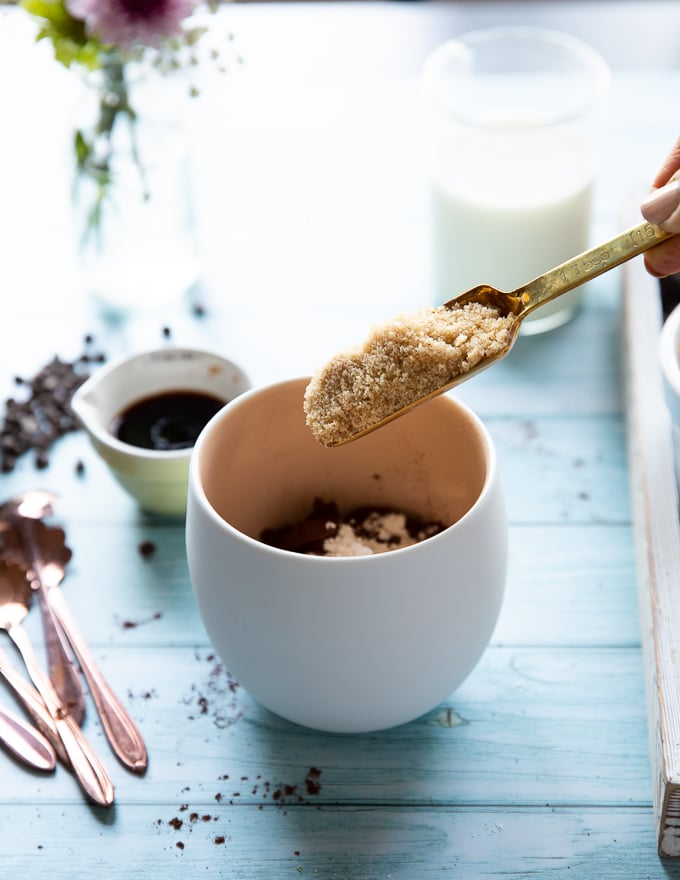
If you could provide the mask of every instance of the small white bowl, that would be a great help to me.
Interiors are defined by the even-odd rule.
[[[189,570],[198,607],[207,631],[226,668],[258,702],[287,719],[312,728],[347,733],[384,729],[407,722],[436,707],[470,674],[488,645],[501,607],[506,575],[507,525],[494,444],[482,423],[467,407],[448,396],[439,397],[364,438],[331,450],[318,444],[304,422],[303,395],[308,379],[298,379],[251,391],[224,407],[206,426],[195,445],[191,463],[186,529]],[[445,530],[413,546],[369,556],[335,558],[304,555],[266,545],[258,539],[263,529],[302,520],[316,496],[338,504],[342,514],[361,506],[390,508],[444,523]]]
[[[250,387],[249,379],[238,366],[218,354],[201,350],[182,348],[163,348],[120,358],[97,370],[75,393],[72,402],[72,409],[87,432],[93,445],[122,487],[148,512],[181,517],[186,511],[187,486],[191,448],[161,451],[141,448],[121,441],[110,431],[113,421],[133,403],[160,393],[176,391],[193,391],[211,395],[228,403]]]
[[[665,400],[675,424],[680,425],[680,306],[676,306],[666,320],[662,328],[659,341],[659,357],[662,370]]]
[[[662,328],[659,340],[659,361],[662,373],[664,398],[672,420],[674,445],[676,453],[676,475],[680,480],[680,306],[676,306],[667,318]]]

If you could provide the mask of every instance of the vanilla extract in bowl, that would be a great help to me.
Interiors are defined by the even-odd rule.
[[[110,427],[111,434],[124,443],[141,448],[159,451],[171,451],[191,448],[205,425],[228,401],[200,391],[180,391],[165,392],[148,396],[134,402],[115,416]]]

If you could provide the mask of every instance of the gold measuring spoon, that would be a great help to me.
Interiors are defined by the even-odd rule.
[[[308,424],[316,438],[325,446],[339,446],[368,434],[416,407],[481,372],[508,354],[516,341],[523,319],[543,305],[657,245],[672,234],[650,223],[642,223],[567,261],[511,292],[505,292],[487,285],[477,286],[432,310],[434,319],[442,318],[455,328],[457,309],[464,315],[467,306],[485,306],[496,320],[486,348],[484,335],[461,335],[454,346],[460,350],[462,365],[447,371],[440,364],[427,363],[421,344],[433,340],[419,337],[416,329],[409,344],[394,351],[399,360],[394,369],[382,359],[371,357],[372,351],[390,351],[390,339],[397,327],[408,329],[408,316],[403,316],[393,324],[387,323],[377,328],[371,340],[362,348],[338,355],[314,375],[306,391],[304,404]],[[474,344],[475,352],[464,349]]]
[[[32,591],[24,570],[20,566],[0,559],[0,627],[6,631],[20,652],[30,677],[39,692],[54,723],[70,761],[72,770],[85,793],[96,803],[103,806],[112,806],[114,799],[114,788],[105,768],[60,699],[49,679],[40,667],[25,629],[21,624],[29,609]]]

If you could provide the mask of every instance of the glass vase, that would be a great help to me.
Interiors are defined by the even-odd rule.
[[[77,167],[74,189],[78,269],[88,292],[108,310],[119,311],[156,308],[179,300],[199,279],[199,263],[194,226],[189,155],[175,89],[160,75],[132,71],[112,55],[88,82],[84,113],[74,137]]]

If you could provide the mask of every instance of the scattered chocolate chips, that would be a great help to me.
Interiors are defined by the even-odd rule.
[[[87,348],[85,352],[73,362],[65,361],[56,356],[38,371],[32,379],[16,376],[15,384],[22,390],[23,401],[10,396],[5,402],[5,409],[0,426],[0,470],[5,473],[11,472],[21,456],[28,452],[34,452],[34,464],[39,469],[44,469],[49,463],[49,452],[54,442],[66,434],[78,429],[79,425],[71,408],[71,400],[76,390],[89,376],[88,364],[105,361],[104,355],[89,351],[93,338],[88,335],[85,340]]]

